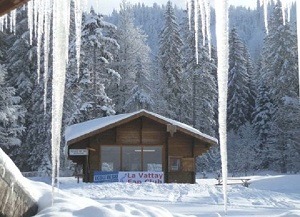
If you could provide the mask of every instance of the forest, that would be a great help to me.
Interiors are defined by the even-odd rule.
[[[201,25],[196,29],[193,17],[189,20],[188,11],[177,8],[169,1],[164,7],[156,4],[150,7],[143,4],[131,4],[124,1],[119,10],[106,17],[92,8],[83,15],[81,43],[80,62],[76,58],[75,22],[74,13],[71,15],[69,59],[67,74],[63,121],[63,127],[100,117],[146,109],[190,125],[211,136],[218,138],[217,60],[214,31],[215,27],[214,12],[212,8],[211,26],[213,46],[211,50],[201,31]],[[292,9],[290,22],[284,24],[282,11],[280,3],[273,3],[269,6],[268,35],[264,26],[263,8],[258,5],[256,10],[240,7],[231,7],[230,11],[228,105],[227,119],[228,139],[228,172],[245,174],[261,170],[272,170],[284,173],[298,173],[300,169],[300,109],[298,79],[298,63],[295,12],[295,4]],[[52,67],[45,55],[39,55],[38,43],[52,43],[43,38],[31,44],[26,7],[17,10],[17,24],[15,33],[7,29],[0,30],[0,146],[14,161],[21,171],[36,171],[51,174],[51,81]],[[216,146],[203,156],[197,159],[198,172],[216,172],[221,168],[219,147]],[[62,155],[62,170],[68,170],[71,166],[65,155]],[[61,145],[61,153],[65,151],[64,140]],[[192,0],[192,11],[197,10]],[[195,40],[195,34],[200,37]]]

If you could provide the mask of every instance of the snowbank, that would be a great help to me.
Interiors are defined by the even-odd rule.
[[[198,184],[163,184],[145,183],[141,184],[123,183],[77,183],[74,177],[68,178],[60,178],[60,184],[61,190],[57,192],[53,206],[51,206],[51,186],[40,182],[30,182],[34,187],[40,190],[42,196],[39,200],[41,210],[37,216],[49,217],[47,216],[78,216],[82,217],[87,216],[108,217],[147,217],[182,217],[186,216],[195,217],[201,216],[212,217],[225,216],[223,209],[224,202],[222,191],[222,187],[216,186],[217,180],[213,179],[197,179]],[[228,186],[228,211],[227,216],[242,217],[264,217],[268,216],[277,217],[300,217],[300,179],[300,175],[266,175],[264,176],[251,176],[251,184],[248,189],[239,184]],[[42,180],[49,183],[50,180]]]

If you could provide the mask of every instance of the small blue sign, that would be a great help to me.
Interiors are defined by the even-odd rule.
[[[118,182],[118,172],[108,172],[98,171],[94,171],[94,181],[95,183],[112,182]]]

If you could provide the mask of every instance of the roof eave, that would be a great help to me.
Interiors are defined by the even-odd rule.
[[[15,9],[27,3],[30,0],[0,0],[0,16],[1,16],[10,12],[10,11]]]
[[[170,124],[170,123],[145,111],[146,110],[141,110],[141,112],[135,114],[122,120],[104,127],[85,134],[79,137],[67,141],[67,145],[69,146],[73,144],[103,132],[108,130],[113,129],[113,128],[129,122],[135,119],[142,117],[147,117],[164,125]],[[176,125],[178,130],[184,133],[200,140],[204,141],[210,145],[217,145],[218,143],[217,141],[201,136],[188,130]]]

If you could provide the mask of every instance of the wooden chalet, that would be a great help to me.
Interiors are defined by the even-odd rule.
[[[137,112],[106,117],[101,118],[69,126],[66,130],[65,136],[68,149],[68,158],[83,167],[83,182],[93,182],[94,172],[101,171],[148,171],[163,172],[164,176],[163,182],[168,183],[178,182],[179,183],[195,183],[195,158],[209,150],[210,147],[217,144],[217,140],[187,125],[145,110],[142,110]]]

